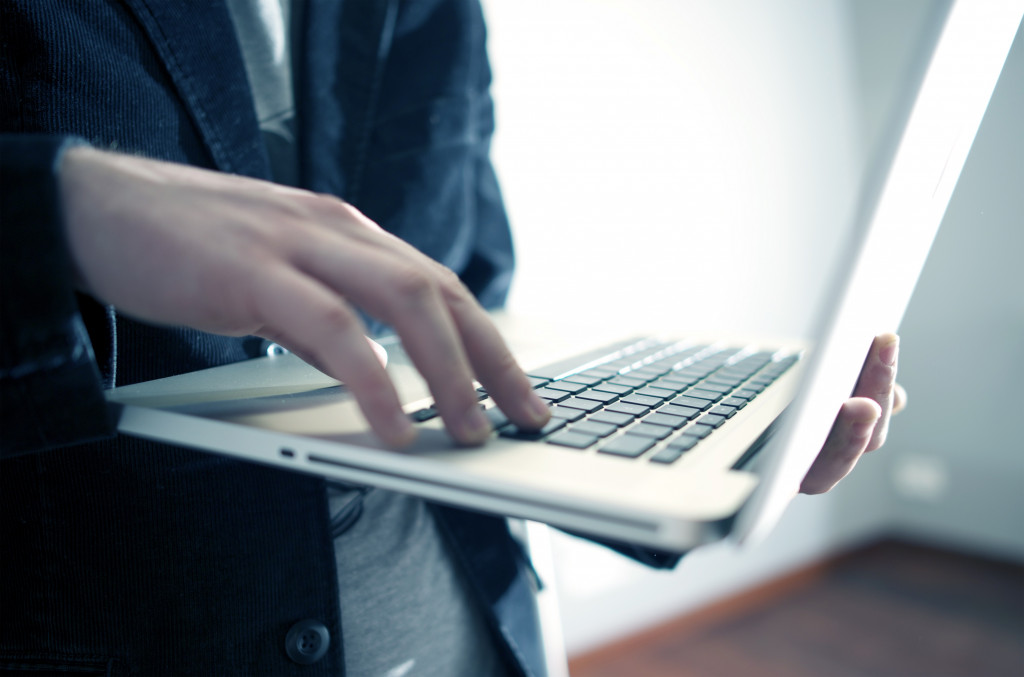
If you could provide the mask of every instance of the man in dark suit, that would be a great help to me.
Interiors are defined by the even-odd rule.
[[[266,92],[244,30],[246,8],[268,3],[7,0],[0,14],[0,190],[2,194],[2,460],[0,475],[0,671],[76,670],[112,674],[352,674],[415,668],[426,674],[543,674],[529,566],[501,519],[452,510],[381,492],[364,501],[358,490],[179,448],[116,437],[102,389],[245,359],[264,349],[256,336],[283,345],[350,386],[375,432],[390,445],[402,446],[414,433],[369,343],[360,312],[393,326],[431,387],[450,434],[464,444],[483,444],[491,430],[476,404],[472,378],[481,380],[514,421],[537,427],[549,416],[482,310],[503,303],[513,265],[511,238],[488,152],[493,123],[482,14],[474,0],[399,2],[309,0],[289,5],[294,136],[282,162],[258,106]],[[883,337],[868,356],[857,397],[848,402],[804,489],[826,491],[866,450],[881,444],[892,403],[896,337]],[[678,556],[621,548],[654,566],[672,566]]]

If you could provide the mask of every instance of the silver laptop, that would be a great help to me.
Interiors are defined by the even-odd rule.
[[[455,448],[434,411],[427,389],[396,341],[385,342],[390,358],[388,369],[408,412],[421,426],[416,444],[401,451],[387,450],[374,438],[345,387],[286,354],[111,390],[108,399],[121,405],[119,432],[353,483],[378,486],[461,507],[536,520],[594,537],[680,551],[730,535],[740,540],[760,537],[778,520],[823,443],[840,406],[851,390],[874,334],[897,329],[1024,13],[1024,1],[965,0],[952,3],[944,20],[937,22],[934,48],[919,71],[864,188],[846,252],[817,316],[817,327],[810,342],[780,343],[696,335],[689,326],[678,336],[626,336],[573,352],[549,350],[551,344],[583,346],[566,334],[537,336],[528,318],[495,317],[520,360],[555,413],[549,428],[539,433],[516,430],[481,391],[481,403],[498,429],[490,442],[479,449]]]

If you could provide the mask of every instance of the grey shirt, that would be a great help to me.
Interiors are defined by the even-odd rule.
[[[495,643],[458,567],[445,543],[431,514],[422,501],[406,495],[374,489],[363,497],[363,515],[345,532],[334,540],[341,603],[346,672],[352,676],[400,677],[406,675],[448,677],[468,675],[483,677],[505,674]],[[355,490],[343,491],[332,487],[328,493],[333,516],[352,498]]]

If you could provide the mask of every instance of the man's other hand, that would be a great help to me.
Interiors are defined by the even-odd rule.
[[[801,485],[801,492],[811,494],[826,493],[849,473],[863,454],[879,448],[885,441],[891,415],[903,409],[906,402],[906,392],[896,381],[899,340],[894,334],[884,334],[875,338],[867,356],[852,397],[843,404],[825,444]]]

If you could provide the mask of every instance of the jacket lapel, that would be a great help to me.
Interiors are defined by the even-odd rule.
[[[196,126],[217,168],[222,171],[262,178],[270,178],[269,161],[262,141],[244,65],[230,16],[224,2],[205,0],[124,0],[126,4],[136,16],[161,58],[184,105]]]

